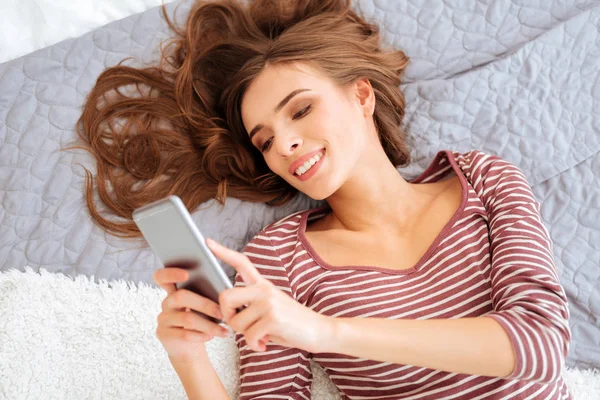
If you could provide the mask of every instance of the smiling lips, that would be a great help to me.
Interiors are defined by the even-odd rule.
[[[298,168],[295,172],[296,175],[302,175],[306,172],[314,165],[320,160],[323,155],[323,153],[322,152],[312,157]]]
[[[325,153],[325,149],[320,149],[320,150],[313,152],[307,154],[301,157],[297,160],[290,166],[289,171],[300,180],[304,181],[308,179],[318,171],[320,163]]]
[[[290,174],[295,174],[297,170],[301,167],[308,161],[316,155],[324,153],[324,148],[305,154],[301,156],[295,161],[291,164],[288,170]]]

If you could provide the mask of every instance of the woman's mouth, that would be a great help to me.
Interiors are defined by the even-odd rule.
[[[314,156],[308,160],[294,172],[294,176],[296,176],[299,180],[304,181],[309,179],[316,174],[320,167],[324,158],[326,150],[324,148],[320,153]]]

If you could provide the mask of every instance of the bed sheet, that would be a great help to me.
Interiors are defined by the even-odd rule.
[[[502,157],[520,167],[542,204],[542,216],[552,236],[559,275],[569,297],[574,338],[567,362],[570,366],[600,366],[600,206],[600,1],[564,1],[492,0],[476,2],[446,2],[419,0],[360,0],[353,5],[360,13],[381,25],[385,44],[404,50],[411,58],[402,87],[408,101],[404,126],[408,134],[414,164],[399,171],[407,179],[415,178],[441,149],[468,151],[475,148]],[[109,236],[93,223],[83,202],[84,171],[78,163],[95,172],[92,158],[83,151],[59,152],[76,138],[74,127],[84,99],[102,70],[132,55],[142,64],[157,59],[159,42],[169,36],[158,7],[103,26],[78,38],[67,40],[0,65],[0,270],[41,268],[74,276],[81,274],[107,280],[123,279],[152,284],[152,272],[161,265],[144,243]],[[193,212],[193,218],[204,233],[239,251],[263,226],[292,212],[320,204],[300,195],[287,206],[273,207],[230,199],[223,210],[213,201]],[[179,5],[175,20],[183,21],[191,1],[168,4],[170,14]]]

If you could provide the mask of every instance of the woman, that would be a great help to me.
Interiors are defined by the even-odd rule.
[[[187,29],[174,40],[175,48],[158,68],[138,69],[119,66],[104,72],[90,96],[81,120],[81,133],[99,160],[98,177],[111,179],[118,201],[109,198],[104,187],[98,186],[103,202],[128,219],[134,208],[170,194],[179,194],[190,210],[212,197],[224,201],[226,196],[281,205],[300,192],[327,203],[325,207],[298,212],[267,226],[239,253],[207,240],[215,255],[238,271],[235,287],[222,293],[218,304],[174,285],[189,278],[185,269],[167,268],[155,272],[154,281],[167,291],[156,331],[190,399],[227,398],[227,393],[211,365],[203,343],[216,336],[228,336],[228,331],[191,310],[222,319],[235,331],[241,358],[241,398],[310,398],[310,358],[321,364],[345,398],[380,399],[478,399],[571,398],[561,375],[570,340],[568,303],[554,267],[551,239],[539,216],[540,207],[520,169],[500,158],[476,150],[465,153],[443,150],[417,179],[405,181],[396,169],[411,161],[400,126],[405,102],[398,86],[408,59],[401,51],[381,51],[378,29],[355,14],[343,0],[307,1],[254,1],[247,7],[232,1],[196,3],[189,14]],[[111,102],[103,95],[125,84],[143,84],[153,89],[132,100],[120,94]],[[103,220],[88,202],[93,216],[106,229],[124,236],[139,234],[131,223],[119,224]],[[128,117],[120,134],[112,128],[110,118]],[[135,192],[131,186],[142,178],[151,181]],[[110,169],[122,168],[130,174],[115,175]],[[112,137],[112,145],[97,139]],[[169,120],[169,128],[157,124]],[[98,110],[99,100],[108,101]]]

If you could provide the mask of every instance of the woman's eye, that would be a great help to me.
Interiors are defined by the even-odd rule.
[[[268,150],[273,139],[272,137],[269,139],[262,145],[261,150],[263,152],[267,150]]]
[[[293,116],[293,119],[297,119],[302,117],[306,115],[311,109],[311,105],[308,105]],[[273,137],[270,137],[261,147],[261,151],[264,152],[268,150],[273,140]]]
[[[293,119],[296,119],[302,117],[308,113],[309,110],[310,112],[311,105],[309,105],[307,106],[294,115]]]

